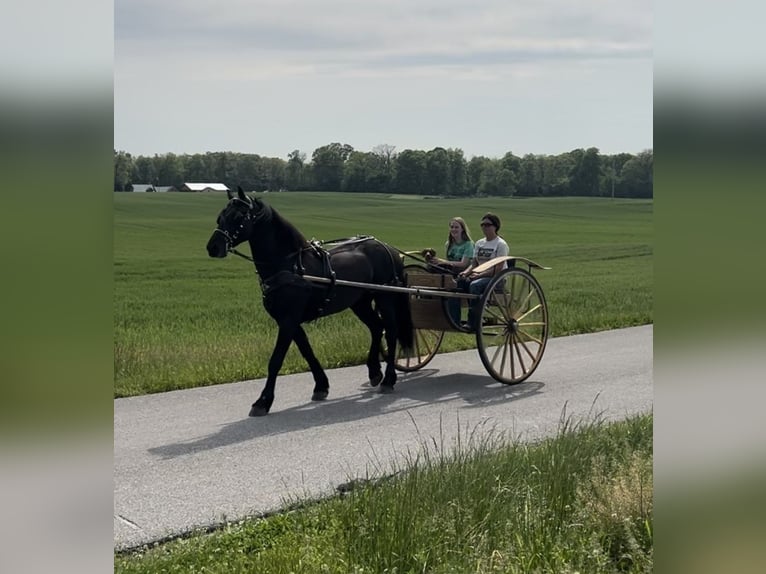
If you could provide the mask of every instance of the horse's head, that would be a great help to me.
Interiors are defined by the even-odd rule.
[[[207,244],[207,250],[210,257],[219,258],[225,258],[229,250],[250,238],[254,222],[265,208],[261,202],[246,195],[240,186],[236,197],[228,190],[229,202],[219,214],[217,218],[217,226]]]

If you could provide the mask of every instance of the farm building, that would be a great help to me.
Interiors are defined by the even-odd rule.
[[[180,187],[179,191],[194,192],[201,192],[224,191],[229,191],[229,188],[225,185],[221,183],[185,183]]]
[[[146,184],[132,183],[131,186],[133,192],[151,192],[155,191],[153,184]]]

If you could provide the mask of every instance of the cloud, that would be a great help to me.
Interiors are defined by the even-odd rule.
[[[644,0],[587,0],[573,5],[569,0],[364,0],[219,0],[115,0],[115,146],[136,153],[231,149],[278,155],[297,148],[308,150],[331,141],[345,141],[362,150],[383,142],[403,147],[456,146],[469,153],[502,154],[509,149],[546,153],[594,145],[604,150],[633,151],[651,147],[652,11]]]
[[[157,4],[143,0],[118,0],[115,6],[116,61],[127,65],[152,58],[167,62],[218,59],[218,65],[270,62],[266,68],[277,74],[280,67],[291,72],[350,73],[442,67],[499,67],[534,61],[586,60],[605,58],[651,58],[651,17],[644,2],[611,2],[596,0],[575,6],[566,0],[530,1],[431,1],[350,2],[337,0],[317,2],[302,0],[245,2],[238,0],[216,2],[165,0]]]

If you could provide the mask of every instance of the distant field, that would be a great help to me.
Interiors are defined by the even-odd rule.
[[[114,193],[114,307],[115,397],[126,396],[263,377],[275,339],[277,326],[262,309],[259,285],[251,263],[237,257],[210,260],[204,248],[226,199],[224,194],[144,194]],[[553,269],[536,273],[548,298],[552,336],[589,332],[652,322],[653,244],[652,201],[581,198],[531,199],[435,199],[371,194],[293,193],[258,194],[295,224],[308,237],[326,240],[367,233],[406,251],[432,246],[443,254],[449,218],[458,214],[468,221],[474,240],[482,237],[478,223],[482,214],[491,210],[503,218],[501,233],[509,243],[512,254],[524,256]],[[367,330],[349,311],[308,324],[307,331],[318,357],[327,368],[363,363],[368,344]],[[442,352],[475,347],[472,336],[449,334],[441,347]],[[307,370],[304,361],[293,347],[283,366],[283,373]]]

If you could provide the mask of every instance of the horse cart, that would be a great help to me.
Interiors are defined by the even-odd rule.
[[[206,246],[210,258],[224,258],[231,252],[253,262],[260,281],[264,307],[279,327],[276,343],[269,362],[267,379],[260,397],[252,406],[249,416],[261,416],[268,413],[273,403],[275,383],[288,348],[294,342],[310,368],[315,382],[312,400],[326,400],[329,390],[329,380],[315,355],[301,324],[350,308],[370,331],[370,347],[366,361],[370,384],[379,387],[381,392],[393,392],[398,371],[409,372],[421,369],[435,356],[446,332],[474,333],[481,362],[493,378],[505,384],[521,383],[533,373],[542,359],[549,331],[548,312],[543,291],[532,272],[543,267],[524,257],[506,256],[493,259],[474,269],[478,273],[500,266],[481,294],[465,293],[459,289],[452,275],[443,273],[414,252],[404,252],[371,236],[359,236],[329,242],[308,241],[299,230],[274,209],[260,200],[249,196],[239,187],[237,196],[229,193],[229,201],[217,218],[217,224]],[[473,325],[457,324],[448,309],[456,307],[455,301],[472,306]],[[252,257],[237,251],[236,245],[249,243]],[[385,372],[381,367],[381,358],[385,363]]]
[[[505,384],[517,384],[527,379],[535,370],[541,361],[547,342],[549,330],[548,308],[541,285],[533,275],[533,271],[550,269],[526,258],[517,256],[503,256],[488,261],[475,269],[478,274],[502,263],[505,267],[493,277],[482,294],[476,295],[459,291],[455,276],[444,272],[420,257],[420,252],[399,252],[405,261],[406,287],[373,285],[337,280],[338,285],[393,292],[403,292],[408,294],[414,329],[414,347],[410,350],[397,349],[396,368],[403,372],[415,372],[427,365],[437,353],[447,331],[475,335],[478,353],[487,372],[496,380]],[[447,304],[448,299],[460,299],[461,307],[472,304],[478,305],[475,326],[456,323],[448,313]],[[308,280],[321,283],[329,281],[322,277],[303,276]]]

